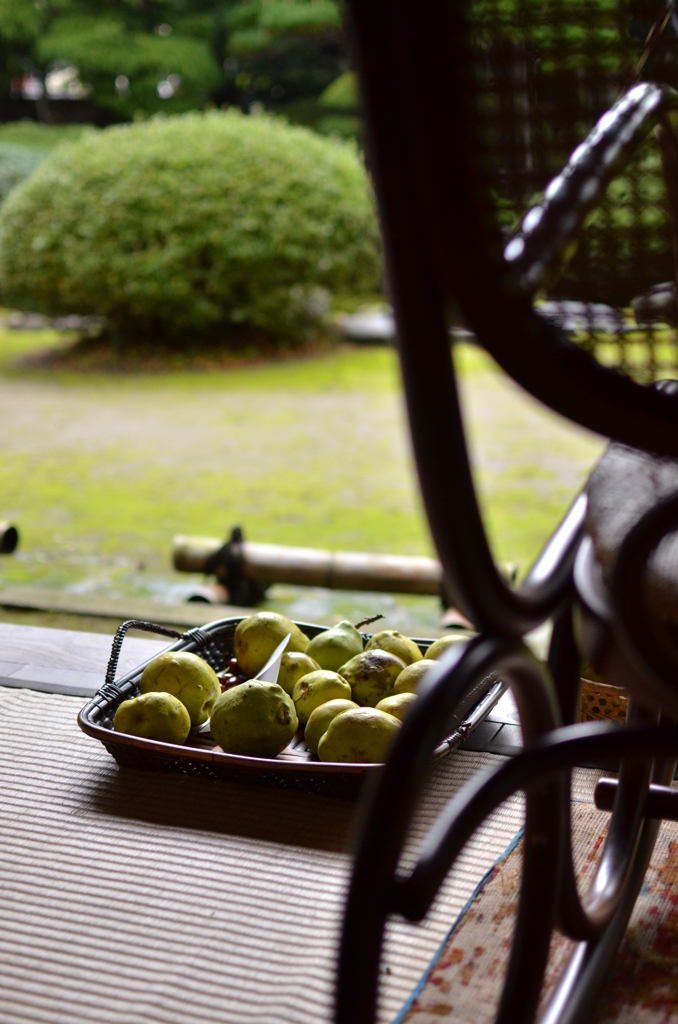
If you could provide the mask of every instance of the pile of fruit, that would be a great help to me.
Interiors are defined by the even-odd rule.
[[[150,662],[141,674],[139,696],[119,704],[113,726],[118,731],[172,743],[185,743],[192,728],[203,726],[209,718],[211,735],[225,753],[272,758],[287,746],[302,726],[307,748],[322,761],[350,763],[383,763],[388,749],[416,695],[417,683],[444,650],[458,638],[448,636],[434,642],[423,657],[415,642],[394,630],[379,631],[364,645],[361,633],[346,620],[310,639],[292,622],[278,613],[259,612],[239,622],[235,632],[233,657],[221,677],[202,659],[191,653],[167,652]],[[289,641],[281,661],[277,684],[256,679],[281,642],[289,635]]]

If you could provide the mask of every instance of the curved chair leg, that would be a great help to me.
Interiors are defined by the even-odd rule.
[[[399,880],[395,886],[402,891],[391,903],[408,918],[419,919],[424,916],[446,874],[472,832],[492,810],[518,789],[529,789],[532,779],[554,777],[578,761],[625,756],[632,749],[634,758],[671,755],[660,763],[654,773],[655,780],[669,778],[678,748],[678,731],[676,727],[632,728],[625,732],[606,725],[584,724],[558,730],[533,744],[532,748],[482,778],[471,780],[444,810],[422,845],[418,862],[408,878]],[[644,824],[629,873],[622,881],[616,908],[604,931],[595,941],[578,944],[562,976],[540,1024],[573,1024],[586,1018],[621,941],[648,863],[657,834],[658,823],[649,821]],[[522,955],[514,936],[513,956]],[[522,885],[530,884],[524,875]]]
[[[559,915],[559,927],[569,938],[593,942],[599,940],[615,915],[631,876],[645,822],[644,812],[649,786],[652,779],[652,762],[646,758],[622,760],[614,804],[606,838],[596,872],[586,893],[580,898],[576,883],[572,850],[572,834],[569,818],[570,813],[569,784],[564,793],[566,802],[562,810],[566,818],[561,855],[561,872]],[[628,727],[654,726],[657,722],[657,715],[645,712],[631,703],[629,707]]]
[[[621,940],[656,839],[657,825],[643,821],[638,807],[643,807],[650,775],[640,760],[678,752],[678,729],[672,727],[615,729],[605,725],[580,725],[552,731],[543,728],[553,715],[552,692],[533,660],[515,645],[478,639],[454,655],[431,682],[407,728],[401,732],[374,797],[359,845],[344,923],[337,994],[337,1024],[371,1024],[375,1020],[379,958],[384,927],[389,913],[400,913],[410,920],[422,919],[462,847],[488,814],[519,788],[527,792],[524,866],[513,948],[497,1018],[503,1024],[534,1020],[557,909],[563,859],[569,846],[569,821],[565,829],[562,813],[563,774],[579,761],[612,756],[633,758],[624,774],[626,795],[620,797],[603,870],[598,873],[591,904],[582,903],[596,937],[578,945],[549,1004],[545,1019],[551,1024],[572,1024],[585,1018]],[[528,751],[483,777],[472,780],[443,811],[421,847],[418,863],[407,878],[398,877],[397,865],[421,774],[408,781],[408,770],[427,761],[445,714],[479,674],[500,667],[510,680],[521,703],[536,709],[525,733],[537,734]],[[654,772],[655,779],[669,777],[666,763]],[[606,867],[610,869],[610,886],[603,885]],[[634,719],[646,723],[646,716],[634,713]]]
[[[675,762],[674,757],[657,763],[654,768],[650,759],[629,758],[621,763],[615,802],[607,836],[596,873],[586,894],[581,899],[577,891],[572,860],[571,828],[564,835],[563,878],[561,893],[561,918],[566,934],[574,938],[583,938],[571,955],[539,1024],[576,1024],[587,1019],[615,958],[651,857],[661,822],[644,819],[644,807],[650,782],[657,779],[671,779]],[[628,727],[646,726],[650,729],[656,725],[657,716],[635,708],[630,708]],[[570,912],[563,914],[565,904]]]
[[[647,869],[661,826],[661,820],[645,820],[632,864],[614,914],[602,934],[596,941],[580,943],[573,952],[561,976],[559,983],[550,1000],[539,1024],[578,1024],[588,1019],[598,995],[604,983],[622,941]],[[669,781],[675,764],[675,758],[664,762],[657,774],[662,780]]]
[[[477,680],[500,668],[515,690],[527,738],[545,735],[558,724],[558,710],[552,683],[522,644],[481,638],[455,646],[438,668],[426,675],[426,686],[403,725],[366,813],[347,902],[341,946],[337,995],[337,1024],[372,1024],[376,1011],[378,970],[384,926],[389,914],[401,910],[395,879],[399,858],[422,781],[443,725],[460,699]],[[552,778],[531,787],[527,798],[525,857],[514,947],[518,952],[511,958],[499,1020],[514,1024],[531,1020],[538,1000],[556,908],[561,821],[560,779]]]

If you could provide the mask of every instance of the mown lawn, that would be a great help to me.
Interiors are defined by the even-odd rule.
[[[21,145],[39,149],[50,150],[63,141],[74,141],[87,131],[98,130],[91,126],[78,124],[50,125],[33,121],[29,119],[23,119],[18,121],[4,122],[0,124],[0,143],[10,143],[14,145]]]
[[[65,340],[52,332],[0,332],[0,398],[3,408],[3,442],[0,448],[0,518],[10,518],[20,526],[23,544],[16,556],[0,560],[0,584],[27,582],[76,590],[180,600],[192,581],[169,567],[171,540],[175,532],[222,536],[237,522],[251,540],[339,549],[419,554],[432,553],[408,445],[395,353],[391,349],[342,347],[315,357],[223,371],[109,375],[16,369],[16,357]],[[478,350],[467,347],[458,351],[471,444],[490,533],[498,558],[526,568],[556,524],[602,449],[602,440],[569,425],[524,395]],[[436,600],[331,594],[279,586],[271,591],[271,604],[303,618],[329,619],[374,609],[387,611],[391,624],[435,624],[439,611]]]

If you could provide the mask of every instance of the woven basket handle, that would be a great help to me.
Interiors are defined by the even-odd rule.
[[[118,664],[122,644],[128,629],[133,628],[178,639],[183,638],[183,634],[171,628],[145,621],[135,620],[127,620],[120,625],[113,640],[111,652],[107,668],[105,681],[106,685],[113,685]]]

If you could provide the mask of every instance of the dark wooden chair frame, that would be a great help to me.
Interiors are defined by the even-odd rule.
[[[610,585],[604,583],[584,531],[586,497],[581,494],[517,591],[509,588],[495,567],[478,507],[465,440],[449,339],[449,318],[456,311],[495,360],[530,393],[571,420],[615,440],[660,455],[678,457],[678,401],[675,387],[647,388],[602,367],[533,311],[532,294],[558,267],[585,218],[649,132],[678,106],[678,93],[650,82],[633,87],[601,120],[505,249],[493,218],[483,175],[463,7],[449,0],[429,0],[424,11],[409,0],[347,0],[367,120],[368,148],[386,244],[388,274],[395,308],[404,387],[420,484],[432,534],[454,602],[479,630],[477,638],[456,645],[426,678],[426,686],[405,722],[378,783],[366,804],[344,919],[336,993],[336,1024],[372,1024],[376,1017],[379,967],[385,922],[391,913],[420,921],[469,836],[502,801],[521,788],[526,794],[523,873],[512,949],[496,1020],[505,1024],[534,1020],[554,927],[577,943],[541,1021],[545,1024],[569,1024],[586,1019],[622,939],[663,818],[678,818],[677,796],[668,790],[678,752],[678,694],[671,645],[649,645],[640,581],[650,553],[678,521],[678,496],[667,500],[647,514],[624,540]],[[470,687],[493,670],[511,684],[519,708],[526,751],[470,783],[448,804],[419,850],[415,867],[403,874],[398,863],[441,726]],[[602,788],[599,800],[613,811],[598,871],[585,896],[577,892],[572,856],[569,775],[574,764],[612,758],[620,761],[619,781]],[[627,728],[576,723],[581,654],[574,637],[574,619],[586,644],[606,647],[631,691]],[[522,641],[525,633],[550,619],[555,622],[546,669],[536,661]]]

